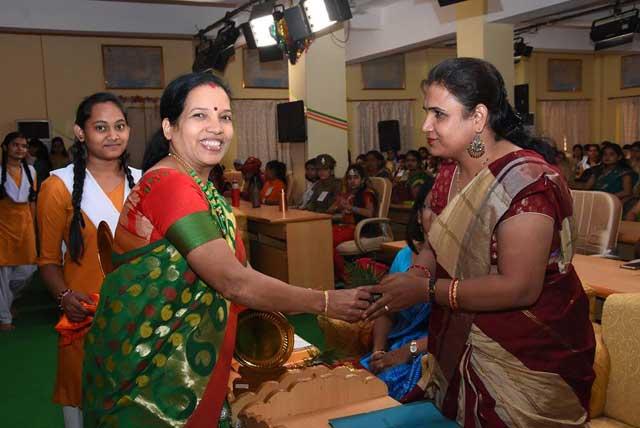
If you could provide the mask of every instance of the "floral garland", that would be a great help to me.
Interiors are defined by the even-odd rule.
[[[284,17],[283,15],[281,18],[277,19],[275,27],[275,37],[281,50],[286,54],[291,64],[295,65],[297,61],[309,48],[313,40],[313,37],[309,37],[303,40],[295,41],[290,37]]]

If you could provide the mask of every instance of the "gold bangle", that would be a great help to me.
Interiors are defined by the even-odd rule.
[[[329,294],[328,290],[324,290],[324,316],[328,318],[328,314],[329,298]]]

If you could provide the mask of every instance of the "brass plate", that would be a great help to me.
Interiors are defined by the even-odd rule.
[[[265,312],[249,310],[243,312],[239,315],[234,356],[241,365],[257,369],[271,369],[283,366],[288,360],[293,352],[294,332],[292,327],[282,313],[276,312]]]

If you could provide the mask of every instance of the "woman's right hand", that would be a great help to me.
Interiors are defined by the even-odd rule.
[[[367,286],[358,288],[343,290],[330,290],[328,293],[328,306],[327,314],[329,318],[339,319],[350,322],[355,322],[361,320],[365,310],[369,307],[372,298]]]
[[[81,304],[84,302],[91,305],[95,303],[84,293],[77,291],[71,291],[62,298],[61,305],[66,316],[73,322],[81,322],[89,315],[89,311]]]

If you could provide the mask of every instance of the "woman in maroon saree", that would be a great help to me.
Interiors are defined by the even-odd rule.
[[[420,266],[407,273],[390,277],[371,291],[384,294],[366,313],[371,318],[385,312],[395,312],[418,302],[434,302],[429,328],[429,356],[424,362],[423,377],[414,393],[433,399],[444,415],[467,427],[556,427],[583,426],[587,423],[590,392],[593,379],[594,337],[588,314],[588,301],[573,267],[572,204],[568,186],[553,163],[553,151],[542,141],[533,139],[525,132],[507,100],[502,78],[493,65],[477,59],[459,58],[446,61],[434,68],[424,83],[426,119],[423,129],[427,134],[433,154],[451,159],[442,166],[431,195],[432,220],[429,232],[429,245],[420,255]]]

